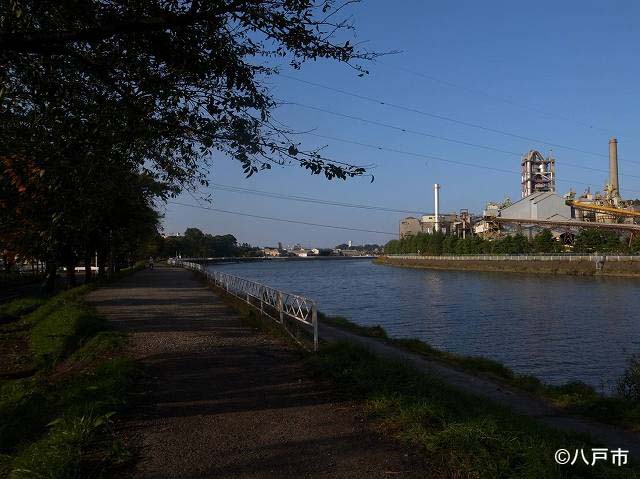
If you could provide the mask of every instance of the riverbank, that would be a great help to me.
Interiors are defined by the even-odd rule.
[[[388,346],[426,359],[428,367],[433,367],[432,373],[458,385],[461,389],[471,393],[489,397],[496,401],[520,409],[520,401],[532,403],[520,412],[526,415],[542,415],[534,411],[543,411],[546,418],[566,416],[585,417],[596,421],[614,425],[629,431],[640,432],[640,406],[636,400],[624,397],[617,390],[615,395],[606,396],[599,393],[592,387],[579,381],[571,381],[561,385],[548,385],[531,375],[519,374],[499,362],[483,357],[459,355],[436,349],[421,340],[404,338],[400,339],[391,338],[381,326],[360,326],[345,318],[328,316],[320,315],[325,337],[335,341],[342,340],[366,346],[388,356],[393,356],[399,359],[408,360],[405,354],[386,347]],[[637,388],[639,379],[635,373],[636,362],[626,371],[621,371],[619,383],[630,384],[632,388]],[[335,331],[326,331],[326,325],[352,335],[337,337]],[[495,389],[506,391],[507,396],[494,396]],[[458,377],[459,372],[472,374],[476,380],[464,375]],[[513,399],[515,404],[509,403]]]
[[[553,454],[561,443],[577,449],[598,444],[630,449],[632,458],[640,457],[640,438],[635,434],[607,425],[568,415],[564,411],[528,394],[495,381],[468,373],[379,340],[353,334],[327,326],[331,319],[323,318],[320,335],[326,343],[317,355],[309,355],[309,363],[314,374],[336,382],[343,394],[364,400],[372,421],[383,431],[401,439],[423,453],[430,467],[425,471],[425,477],[510,477],[517,471],[528,471],[532,477],[626,477],[639,472],[631,467],[626,469],[612,468],[607,470],[575,467],[564,469],[553,461]],[[260,320],[259,311],[248,308],[245,303],[214,288],[220,294],[255,322]],[[383,330],[373,330],[372,335],[377,338],[384,338]],[[275,323],[269,318],[263,318],[267,328]],[[586,435],[592,435],[592,440],[585,440]]]
[[[580,276],[603,276],[640,277],[640,257],[598,255],[588,256],[495,256],[491,255],[483,256],[433,256],[399,255],[397,256],[382,256],[375,259],[374,263],[384,265],[409,268],[472,271],[575,275]]]

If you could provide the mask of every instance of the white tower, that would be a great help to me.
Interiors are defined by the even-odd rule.
[[[434,228],[435,232],[439,232],[440,230],[440,224],[439,201],[439,194],[440,186],[438,183],[434,184],[434,206],[435,224]]]

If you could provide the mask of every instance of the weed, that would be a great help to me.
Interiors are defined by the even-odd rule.
[[[463,393],[432,377],[424,375],[403,364],[379,358],[370,352],[350,344],[339,344],[323,348],[319,354],[309,359],[309,367],[314,374],[331,378],[344,394],[366,401],[369,411],[385,429],[423,452],[429,465],[424,477],[455,477],[494,478],[499,477],[538,478],[543,477],[586,478],[607,477],[614,478],[633,477],[640,471],[632,466],[617,468],[608,464],[591,467],[580,465],[562,468],[554,462],[554,453],[558,448],[579,449],[589,444],[585,437],[562,433],[542,426],[531,419],[515,415],[489,401]]]

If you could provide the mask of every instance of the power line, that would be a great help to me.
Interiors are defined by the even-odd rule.
[[[605,133],[612,133],[611,130],[603,128],[569,117],[561,115],[557,113],[553,113],[522,103],[477,89],[467,87],[420,72],[408,68],[390,64],[378,60],[376,63],[388,68],[403,71],[410,74],[427,79],[434,82],[482,96],[510,105],[537,113],[550,118],[554,117],[565,121],[572,122],[578,125],[586,127],[593,130],[598,130]]]
[[[362,209],[398,213],[423,214],[423,211],[400,209],[371,205],[356,204],[332,201],[315,198],[283,194],[239,187],[227,185],[217,184],[214,183],[210,185],[218,190],[236,193],[250,194],[259,196],[317,204]]]
[[[280,73],[279,76],[295,81],[360,99],[400,110],[409,112],[465,126],[495,133],[523,140],[535,142],[599,157],[608,157],[605,155],[585,150],[570,146],[525,136],[510,132],[460,120],[398,104],[336,88]]]
[[[330,225],[314,223],[288,219],[271,217],[239,212],[226,210],[210,207],[189,204],[173,201],[168,201],[167,203],[181,206],[207,210],[229,214],[255,218],[259,219],[303,225],[333,229],[352,231],[389,235],[393,236],[397,236],[397,233],[364,229],[349,227]]]
[[[448,159],[433,155],[406,151],[378,145],[374,145],[357,141],[309,132],[305,132],[304,134],[321,138],[369,148],[384,151],[400,154],[407,156],[429,159],[437,161],[485,170],[493,171],[515,175],[520,175],[519,171],[493,167],[479,164]],[[566,180],[555,180],[559,182],[582,184],[590,187],[593,184],[575,180],[568,179]],[[640,195],[640,192],[626,189],[620,190]]]
[[[498,152],[513,155],[519,158],[520,153],[489,146],[458,140],[453,138],[436,135],[408,128],[390,124],[353,115],[346,114],[314,106],[295,102],[289,102],[283,105],[291,105],[300,107],[329,114],[334,116],[357,121],[407,133],[454,143]],[[581,169],[609,174],[607,170],[577,164],[569,163],[562,161],[561,165]],[[640,179],[640,175],[622,174],[620,176],[632,177]]]

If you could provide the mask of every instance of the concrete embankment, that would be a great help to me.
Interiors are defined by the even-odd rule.
[[[587,256],[554,256],[532,255],[508,256],[485,255],[471,256],[429,256],[407,255],[395,255],[376,258],[375,263],[393,266],[413,268],[455,270],[557,274],[563,274],[589,276],[617,276],[640,277],[640,257],[632,256],[597,255]]]

